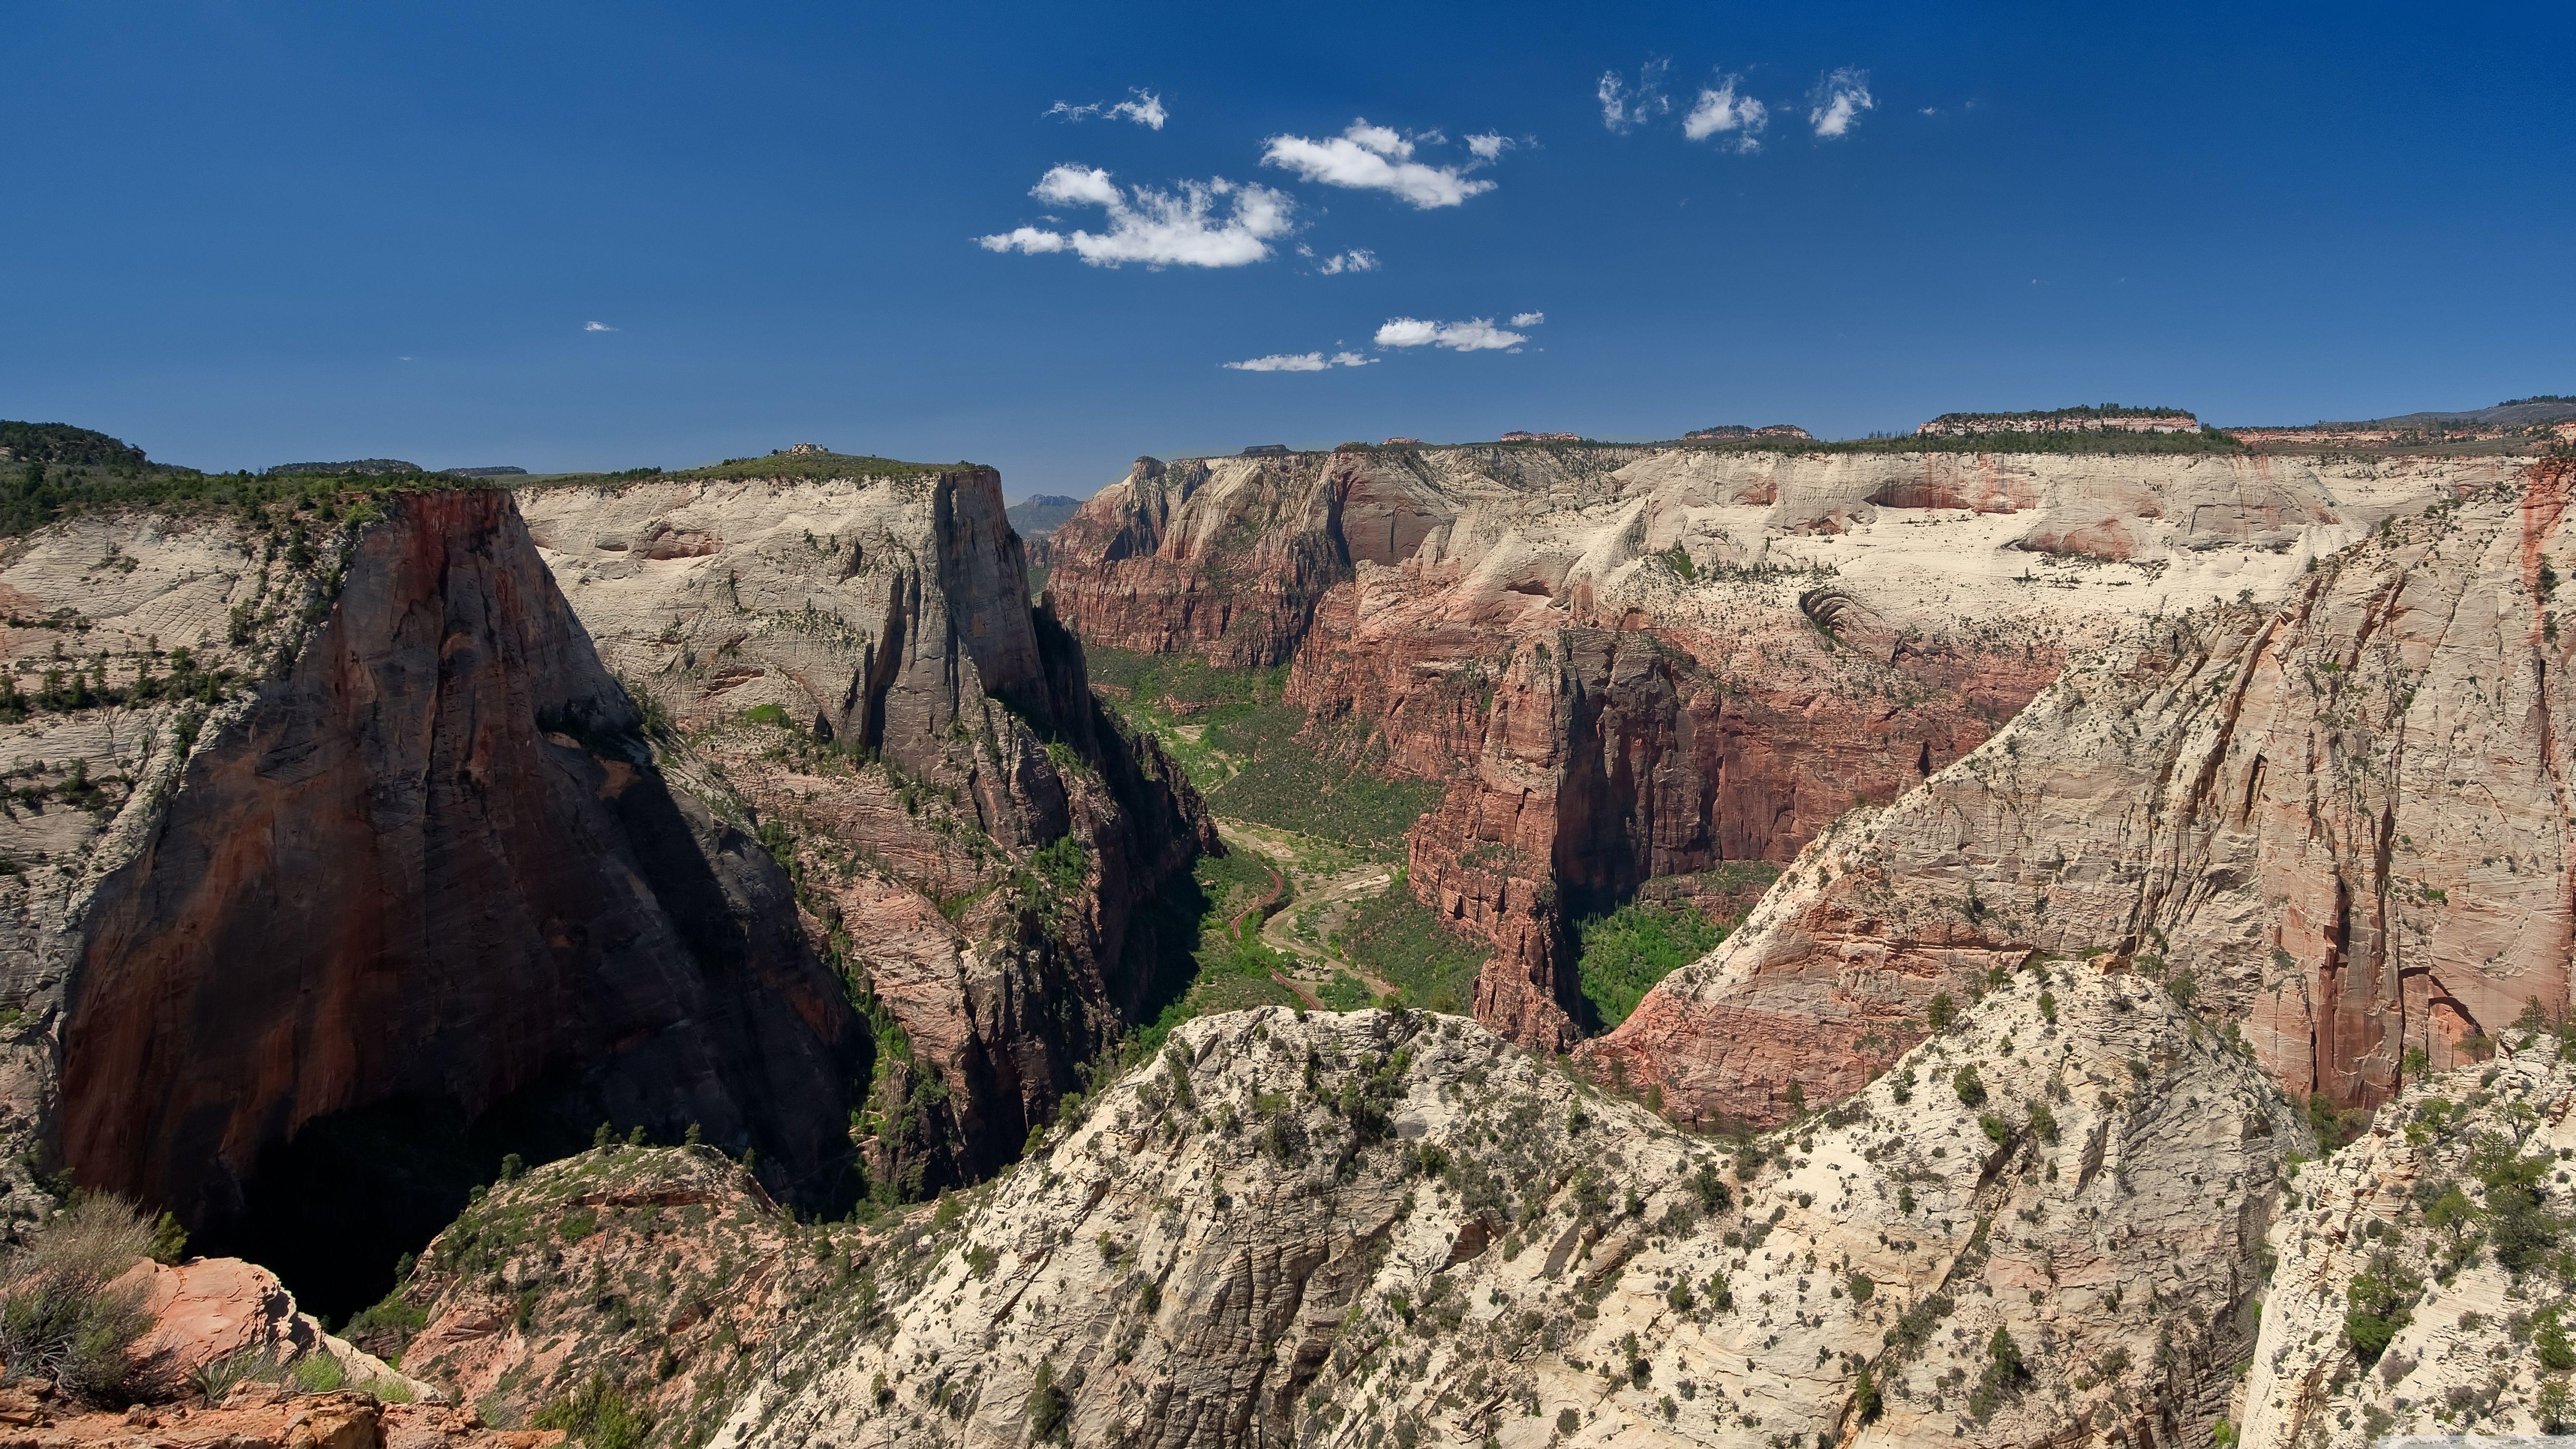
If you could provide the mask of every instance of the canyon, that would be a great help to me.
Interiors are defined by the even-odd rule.
[[[158,1384],[119,1416],[64,1389],[0,1388],[0,1422],[40,1443],[379,1444],[1878,1445],[2358,1446],[2388,1429],[2542,1428],[2567,1422],[2570,885],[2557,604],[2573,465],[2514,458],[1770,450],[1745,445],[1408,447],[1140,464],[1058,527],[1035,568],[990,469],[803,453],[639,476],[270,486],[227,503],[76,511],[0,549],[0,858],[0,1172],[21,1274],[77,1183],[172,1212],[133,1283]],[[1596,923],[1642,904],[1723,926],[1718,945],[1611,1006],[1581,978]],[[1391,899],[1428,923],[1399,950],[1477,948],[1460,1015],[1408,1009],[1409,977],[1344,984]],[[1346,840],[1211,813],[1275,765],[1294,793],[1349,794]],[[1278,756],[1228,754],[1248,707]]]
[[[1049,605],[1092,647],[1201,657],[1216,667],[1288,666],[1287,694],[1320,747],[1364,755],[1373,769],[1437,782],[1444,794],[1407,840],[1409,889],[1429,908],[1494,949],[1475,992],[1477,1019],[1523,1044],[1560,1051],[1609,1024],[1585,1021],[1574,973],[1574,924],[1632,897],[1647,882],[1741,860],[1785,865],[1854,807],[1884,805],[1971,755],[2078,657],[2155,620],[2233,599],[2268,607],[2290,595],[2315,563],[2394,517],[2514,480],[2526,464],[2508,459],[2306,459],[2215,450],[2187,454],[1771,451],[1744,447],[1491,446],[1140,463],[1054,533]],[[1748,1067],[1774,1093],[1697,1092],[1696,1109],[1775,1121],[1786,1079]],[[1882,1066],[1904,1040],[1870,1021],[1857,1026]],[[1589,1059],[1626,1072],[1637,1054],[1615,1050]],[[1848,1091],[1860,1067],[1807,1084]]]

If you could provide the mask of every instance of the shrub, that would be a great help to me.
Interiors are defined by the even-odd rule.
[[[1027,1407],[1031,1443],[1040,1443],[1058,1439],[1064,1432],[1069,1414],[1069,1404],[1062,1390],[1055,1385],[1052,1360],[1042,1360],[1036,1372]]]
[[[634,1404],[602,1373],[594,1373],[570,1394],[547,1403],[529,1421],[536,1429],[565,1431],[571,1439],[593,1449],[631,1449],[642,1441],[647,1426]]]
[[[1948,992],[1939,992],[1932,998],[1927,1014],[1927,1020],[1930,1030],[1936,1034],[1946,1031],[1956,1021],[1956,1006]]]
[[[2359,1361],[2366,1366],[2374,1364],[2400,1331],[2411,1322],[2411,1305],[2422,1284],[2406,1272],[2393,1255],[2383,1250],[2374,1256],[2364,1272],[2356,1276],[2349,1288],[2344,1335]]]
[[[347,1384],[346,1366],[336,1357],[326,1352],[312,1352],[296,1360],[290,1371],[291,1381],[298,1390],[307,1393],[335,1393]]]
[[[150,1325],[140,1285],[110,1286],[152,1250],[153,1230],[131,1204],[110,1195],[87,1195],[32,1230],[25,1243],[0,1263],[0,1357],[9,1379],[49,1378],[65,1396],[85,1403],[108,1404],[131,1399],[145,1389],[145,1370],[131,1350]]]
[[[1974,1065],[1960,1067],[1953,1075],[1952,1084],[1961,1103],[1971,1108],[1983,1105],[1987,1098],[1987,1092]]]

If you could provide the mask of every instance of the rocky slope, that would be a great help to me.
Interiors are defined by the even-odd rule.
[[[2258,1250],[2282,1157],[2305,1144],[2302,1126],[2242,1051],[2136,975],[2062,966],[2002,981],[1961,1023],[1841,1109],[1739,1147],[1694,1138],[1455,1017],[1259,1010],[1188,1023],[1167,1050],[1092,1103],[1088,1118],[979,1197],[915,1285],[825,1310],[736,1411],[723,1443],[867,1445],[1068,1441],[1085,1444],[1669,1443],[1906,1442],[2196,1442],[2209,1432],[2250,1342]]]
[[[644,1148],[612,1145],[574,1156],[497,1185],[432,1242],[395,1296],[368,1315],[368,1341],[492,1424],[522,1426],[580,1395],[595,1377],[606,1376],[623,1411],[652,1426],[658,1443],[704,1443],[727,1404],[754,1378],[769,1344],[823,1293],[850,1289],[852,1244],[869,1236],[847,1228],[801,1230],[749,1174],[709,1148]]]
[[[1390,769],[1450,782],[1446,799],[1412,834],[1410,884],[1423,901],[1499,948],[1479,988],[1478,1017],[1528,1045],[1565,1046],[1578,1034],[1567,937],[1572,919],[1627,898],[1646,880],[1731,860],[1786,861],[1853,804],[1886,802],[1971,751],[2053,677],[2069,651],[2112,639],[2129,620],[2223,597],[2280,598],[2311,559],[2356,540],[2382,519],[2513,475],[2504,460],[2331,463],[2282,456],[1779,453],[1739,448],[1485,446],[1140,463],[1056,532],[1048,600],[1087,642],[1243,665],[1294,661],[1290,692],[1324,748],[1361,749]]]
[[[1809,849],[1736,936],[1705,961],[1667,977],[1618,1031],[1584,1048],[1588,1059],[1695,1115],[1776,1119],[1792,1080],[1814,1101],[1846,1094],[1921,1032],[1932,998],[2035,951],[2108,957],[2169,975],[2243,1033],[2287,1089],[2353,1107],[2387,1100],[2408,1077],[2465,1061],[2530,1002],[2564,1013],[2576,924],[2572,914],[2568,648],[2557,619],[2557,569],[2576,560],[2568,464],[2555,461],[2401,519],[2295,576],[2281,604],[2217,606],[2143,622],[2120,645],[2089,653],[1998,736],[1885,811],[1853,817]]]
[[[2389,1433],[2565,1433],[2576,1420],[2569,1327],[2576,1314],[2576,1267],[2564,1250],[2576,1232],[2565,1160],[2576,1153],[2576,1067],[2562,1038],[2544,1028],[2505,1031],[2492,1064],[2463,1067],[2412,1086],[2372,1133],[2329,1160],[2298,1170],[2293,1205],[2271,1231],[2278,1259],[2244,1397],[2243,1442],[2258,1449],[2356,1449]]]
[[[991,469],[925,469],[826,457],[734,470],[749,475],[526,490],[520,498],[541,551],[610,668],[672,723],[716,788],[749,804],[749,823],[789,866],[813,938],[894,1027],[870,1103],[864,1143],[876,1182],[914,1194],[978,1177],[1005,1163],[1140,1009],[1151,986],[1126,961],[1130,917],[1215,840],[1193,793],[1150,741],[1128,741],[1092,702],[1079,649],[1028,598],[1025,560]]]
[[[754,841],[669,780],[539,559],[508,493],[458,490],[252,510],[78,518],[12,542],[0,560],[16,689],[0,707],[0,767],[21,780],[0,835],[15,868],[0,884],[10,1126],[28,1161],[174,1210],[213,1242],[242,1246],[292,1278],[341,1255],[392,1257],[460,1206],[480,1153],[563,1151],[602,1119],[758,1148],[784,1187],[822,1201],[844,1173],[847,1113],[867,1063],[865,1030],[797,929],[787,880]]]

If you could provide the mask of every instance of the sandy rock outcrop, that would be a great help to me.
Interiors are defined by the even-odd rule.
[[[1187,1023],[1164,1053],[1101,1096],[1085,1122],[980,1195],[916,1289],[826,1317],[736,1409],[728,1432],[755,1444],[966,1444],[1044,1439],[1165,1446],[1264,1443],[1731,1444],[1774,1442],[2194,1442],[2216,1418],[2250,1338],[2258,1250],[2282,1157],[2306,1141],[2296,1117],[2242,1051],[2140,978],[2064,966],[2000,984],[1958,1027],[1838,1111],[1731,1149],[1677,1131],[1459,1018],[1265,1009]]]
[[[720,792],[749,803],[752,826],[790,868],[815,945],[902,1031],[879,1065],[862,1138],[874,1179],[914,1194],[976,1179],[1007,1161],[1141,1005],[1148,985],[1125,965],[1132,916],[1216,840],[1193,791],[1152,741],[1127,739],[1092,701],[1079,647],[1028,597],[1026,562],[991,469],[964,467],[869,477],[855,459],[852,478],[660,480],[525,491],[521,499],[544,555],[611,669],[665,714]]]
[[[2328,1160],[2302,1166],[2291,1184],[2294,1204],[2271,1229],[2277,1258],[2245,1392],[2241,1441],[2252,1449],[2358,1448],[2390,1434],[2564,1434],[2576,1420],[2569,1332],[2576,1310],[2564,1248],[2576,1233],[2566,1160],[2576,1152],[2576,1067],[2559,1034],[2545,1029],[2504,1031],[2492,1064],[2466,1066],[2412,1085],[2369,1133]]]
[[[152,1326],[132,1349],[163,1382],[184,1383],[208,1370],[236,1366],[278,1371],[319,1357],[334,1361],[341,1380],[357,1388],[410,1401],[439,1401],[436,1387],[405,1375],[378,1357],[333,1334],[297,1306],[294,1298],[270,1270],[236,1258],[198,1258],[172,1266],[146,1260],[112,1285],[111,1291],[135,1293]]]
[[[2452,1067],[2534,1000],[2554,1016],[2567,1010],[2572,935],[2570,697],[2554,587],[2559,564],[2576,565],[2568,464],[2559,462],[2382,526],[2368,542],[2317,561],[2280,606],[2224,605],[2146,621],[2121,645],[2089,653],[1997,737],[1886,810],[1853,817],[1809,848],[1732,939],[1701,963],[1668,976],[1618,1031],[1583,1048],[1587,1059],[1696,1116],[1776,1120],[1793,1079],[1813,1101],[1849,1093],[1921,1031],[1932,997],[2035,952],[2109,956],[2188,984],[2207,1008],[2233,1021],[2288,1090],[2352,1106],[2386,1101],[2409,1072]]]

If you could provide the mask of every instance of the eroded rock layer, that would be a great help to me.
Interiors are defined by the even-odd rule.
[[[1645,880],[1726,860],[1786,861],[1852,805],[1886,802],[1972,750],[2054,676],[2068,652],[2113,638],[2128,620],[2232,595],[2278,599],[2307,565],[2388,517],[2512,475],[2510,462],[2389,459],[2342,465],[2288,457],[1777,453],[1681,447],[1491,446],[1140,463],[1056,533],[1048,599],[1087,641],[1119,648],[1200,653],[1219,664],[1295,663],[1289,691],[1320,741],[1360,739],[1392,769],[1451,782],[1446,799],[1412,834],[1410,886],[1424,902],[1498,947],[1478,990],[1479,1019],[1532,1046],[1566,1046],[1578,1033],[1568,937],[1573,917],[1625,899]]]
[[[1188,1023],[1166,1052],[1098,1099],[1086,1121],[991,1189],[895,1297],[824,1311],[734,1413],[732,1433],[757,1444],[1108,1443],[1136,1445],[1599,1444],[1918,1443],[2196,1443],[2220,1412],[2250,1338],[2256,1258],[2282,1157],[2306,1140],[2296,1118],[2242,1051],[2139,978],[2082,967],[2037,972],[1994,991],[1963,1024],[1841,1110],[1730,1152],[1679,1132],[1457,1018],[1262,1010]]]
[[[1215,840],[1191,790],[1150,741],[1127,740],[1092,701],[1079,648],[1028,599],[1026,563],[991,469],[963,468],[878,477],[669,481],[528,490],[521,499],[542,552],[611,669],[670,720],[721,793],[747,802],[763,837],[790,865],[814,940],[901,1029],[900,1050],[883,1057],[865,1137],[876,1177],[917,1192],[977,1178],[1006,1161],[1141,1007],[1152,984],[1126,965],[1131,916]]]
[[[1931,998],[2035,952],[2108,956],[2187,984],[2204,1006],[2237,1021],[2260,1058],[2293,1093],[2322,1092],[2343,1106],[2384,1102],[2410,1073],[2455,1066],[2533,1001],[2554,1016],[2568,1009],[2572,935],[2570,697],[2554,580],[2576,554],[2567,507],[2571,465],[2554,461],[2403,519],[2298,575],[2282,604],[2216,606],[2145,622],[2122,644],[2087,655],[2001,734],[1887,810],[1852,819],[1810,848],[1734,938],[1705,961],[1667,977],[1618,1031],[1585,1048],[1587,1059],[1693,1113],[1776,1119],[1791,1080],[1813,1101],[1848,1093],[1921,1032]]]

